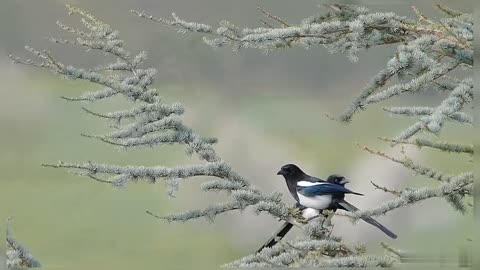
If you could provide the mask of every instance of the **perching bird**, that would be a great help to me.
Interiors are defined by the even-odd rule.
[[[324,210],[329,210],[336,211],[338,208],[346,211],[359,211],[357,208],[344,200],[345,194],[364,195],[359,193],[349,190],[344,187],[349,181],[344,177],[340,175],[330,175],[326,181],[306,174],[294,164],[287,164],[281,168],[277,175],[283,175],[285,179],[290,192],[297,202],[295,207],[302,211],[302,216],[308,220],[318,216]],[[294,225],[286,221],[281,227],[257,252],[267,247],[272,247],[284,237]],[[372,218],[366,216],[363,220],[381,230],[391,238],[398,238],[395,234]]]
[[[302,216],[305,220],[309,220],[319,216],[321,214],[321,210],[325,210],[326,209],[334,211],[339,208],[337,204],[333,203],[327,208],[319,210],[320,209],[309,208],[301,205],[298,201],[298,197],[296,193],[296,187],[292,185],[288,185],[289,189],[292,195],[297,201],[295,208],[301,211]],[[257,253],[267,247],[271,247],[275,245],[290,231],[293,226],[294,225],[288,222],[284,222],[284,224],[275,232],[271,238],[266,241],[264,245],[257,250]],[[327,182],[339,185],[344,185],[349,182],[345,177],[337,175],[331,175],[327,178]],[[316,178],[311,177],[318,182],[324,182],[326,181]],[[276,174],[281,174],[280,172]],[[287,180],[287,185],[289,183]],[[295,190],[295,193],[292,191]]]
[[[283,175],[285,179],[290,192],[300,205],[318,210],[323,210],[328,209],[335,210],[340,209],[353,212],[359,209],[344,200],[345,194],[364,195],[345,188],[344,185],[349,182],[346,178],[336,175],[329,176],[328,182],[315,177],[310,176],[304,173],[300,168],[293,164],[288,164],[281,167],[281,170],[276,174]],[[395,234],[375,220],[370,217],[364,217],[363,220],[368,223],[380,229],[391,238],[398,238]]]

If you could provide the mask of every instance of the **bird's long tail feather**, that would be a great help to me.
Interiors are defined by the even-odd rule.
[[[396,239],[397,237],[398,236],[384,226],[374,219],[370,217],[363,217],[362,219],[366,222],[376,227],[382,231],[391,238]],[[343,200],[337,203],[344,208],[344,210],[350,211],[353,212],[360,210],[351,204]]]
[[[285,222],[275,233],[262,247],[257,250],[257,252],[259,252],[265,248],[274,246],[276,244],[288,233],[293,226],[291,223],[287,222]]]

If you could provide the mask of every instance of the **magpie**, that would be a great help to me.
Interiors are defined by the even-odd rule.
[[[344,200],[346,194],[351,194],[363,196],[363,194],[355,192],[345,188],[345,184],[349,182],[346,178],[338,175],[331,175],[326,181],[309,175],[305,173],[297,166],[293,164],[288,164],[281,167],[281,168],[277,175],[283,175],[286,181],[289,191],[299,204],[305,207],[322,211],[326,209],[335,211],[338,209],[354,212],[360,210]],[[392,238],[397,238],[397,235],[392,232],[371,217],[363,217],[362,219],[366,222],[376,227]]]
[[[357,208],[344,200],[345,194],[364,195],[344,188],[349,181],[343,176],[334,174],[329,176],[326,181],[306,174],[297,166],[293,164],[287,164],[281,168],[277,175],[283,175],[286,181],[288,189],[297,202],[296,207],[302,212],[302,216],[307,220],[311,219],[321,214],[323,210],[331,210],[335,212],[338,208],[347,211],[359,211]],[[284,237],[294,225],[286,221],[280,228],[257,252],[267,247],[272,247]],[[396,239],[396,235],[371,217],[363,217],[364,221],[378,228],[390,237]]]
[[[274,233],[272,237],[265,242],[257,251],[257,253],[267,247],[271,247],[275,245],[293,228],[293,224],[288,222],[284,222],[284,224]],[[315,209],[306,207],[297,202],[294,207],[299,210],[303,218],[308,221],[322,214],[320,210]],[[327,178],[327,182],[343,185],[349,182],[343,176],[335,175],[331,175]],[[335,207],[335,204],[333,204],[327,209],[335,211],[339,207]],[[317,178],[317,182],[325,182],[325,181]],[[293,197],[296,196],[291,192]],[[299,199],[295,198],[297,201]]]

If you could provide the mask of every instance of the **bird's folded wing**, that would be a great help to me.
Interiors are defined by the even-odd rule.
[[[330,183],[326,182],[308,182],[300,181],[297,185],[297,192],[305,196],[310,197],[322,195],[328,195],[339,194],[356,193],[340,185]]]

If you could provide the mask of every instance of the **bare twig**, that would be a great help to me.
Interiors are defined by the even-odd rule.
[[[398,196],[402,193],[400,191],[392,190],[394,189],[389,189],[385,187],[381,186],[377,184],[372,181],[370,181],[373,186],[377,189],[381,190],[385,192],[393,194],[397,196]]]
[[[284,21],[278,17],[274,15],[272,15],[264,9],[262,7],[258,7],[256,8],[266,16],[280,23],[281,24],[285,27],[289,27],[291,26]]]
[[[401,164],[405,167],[412,170],[417,174],[421,175],[444,182],[449,180],[454,176],[450,175],[444,174],[430,168],[415,164],[412,160],[407,157],[400,159],[390,156],[383,152],[374,150],[364,145],[356,144],[364,150],[370,153],[384,158],[392,161],[396,163]]]
[[[266,21],[262,19],[259,20],[263,23],[261,24],[263,24],[267,26],[269,28],[275,28],[273,26]]]
[[[421,21],[425,22],[429,24],[434,24],[434,22],[432,21],[417,9],[416,6],[411,6],[412,9],[417,16],[418,16],[419,20],[420,21]]]

